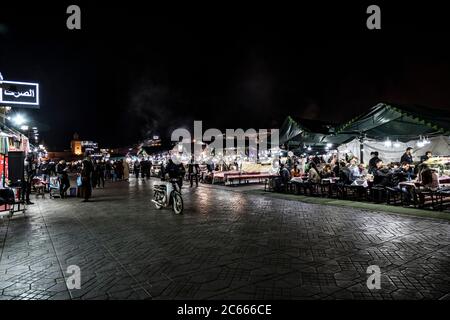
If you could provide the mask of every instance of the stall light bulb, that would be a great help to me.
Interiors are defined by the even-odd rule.
[[[385,146],[387,147],[391,147],[392,145],[392,143],[389,139],[389,137],[384,143]]]
[[[15,124],[19,126],[24,124],[26,121],[25,117],[23,115],[19,114],[17,114],[12,120]]]

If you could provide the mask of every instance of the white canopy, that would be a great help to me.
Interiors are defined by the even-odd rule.
[[[431,143],[423,145],[418,145],[419,140],[411,140],[406,143],[393,141],[391,142],[391,146],[387,146],[384,141],[365,139],[363,143],[363,159],[366,164],[369,161],[371,152],[378,151],[380,157],[385,163],[394,162],[400,162],[400,159],[407,147],[413,147],[413,157],[414,161],[420,161],[421,156],[425,155],[426,151],[431,151],[434,156],[450,156],[450,137],[441,135],[427,139]],[[358,139],[355,139],[338,147],[338,151],[343,154],[346,153],[351,153],[359,158],[360,156],[360,143]]]

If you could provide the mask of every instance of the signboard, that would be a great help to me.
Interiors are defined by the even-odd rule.
[[[92,141],[81,141],[81,143],[82,147],[89,148],[97,149],[98,147],[98,143],[96,143]]]
[[[31,108],[39,108],[39,84],[37,83],[20,82],[10,81],[0,81],[0,104],[14,105]]]

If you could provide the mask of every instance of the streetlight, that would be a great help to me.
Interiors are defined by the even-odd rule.
[[[15,115],[12,119],[13,123],[18,126],[24,125],[26,121],[26,119],[22,114],[19,114]]]

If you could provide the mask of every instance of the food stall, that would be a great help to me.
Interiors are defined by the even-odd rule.
[[[436,171],[438,173],[439,177],[439,183],[442,185],[450,185],[450,156],[445,156],[441,157],[433,157],[424,162],[426,164],[432,169]]]
[[[1,174],[0,193],[0,217],[11,216],[15,212],[23,212],[27,209],[21,198],[21,181],[23,180],[24,170],[24,160],[26,155],[30,150],[30,145],[27,137],[13,129],[4,126],[0,132],[0,170]]]
[[[390,105],[392,104],[379,103],[367,112],[336,128],[336,136],[351,137],[338,146],[341,153],[350,152],[358,156],[362,162],[369,163],[371,152],[377,152],[384,163],[399,162],[407,147],[413,147],[413,160],[419,162],[421,158],[427,151],[431,151],[433,155],[446,156],[450,155],[450,113],[424,107]]]

